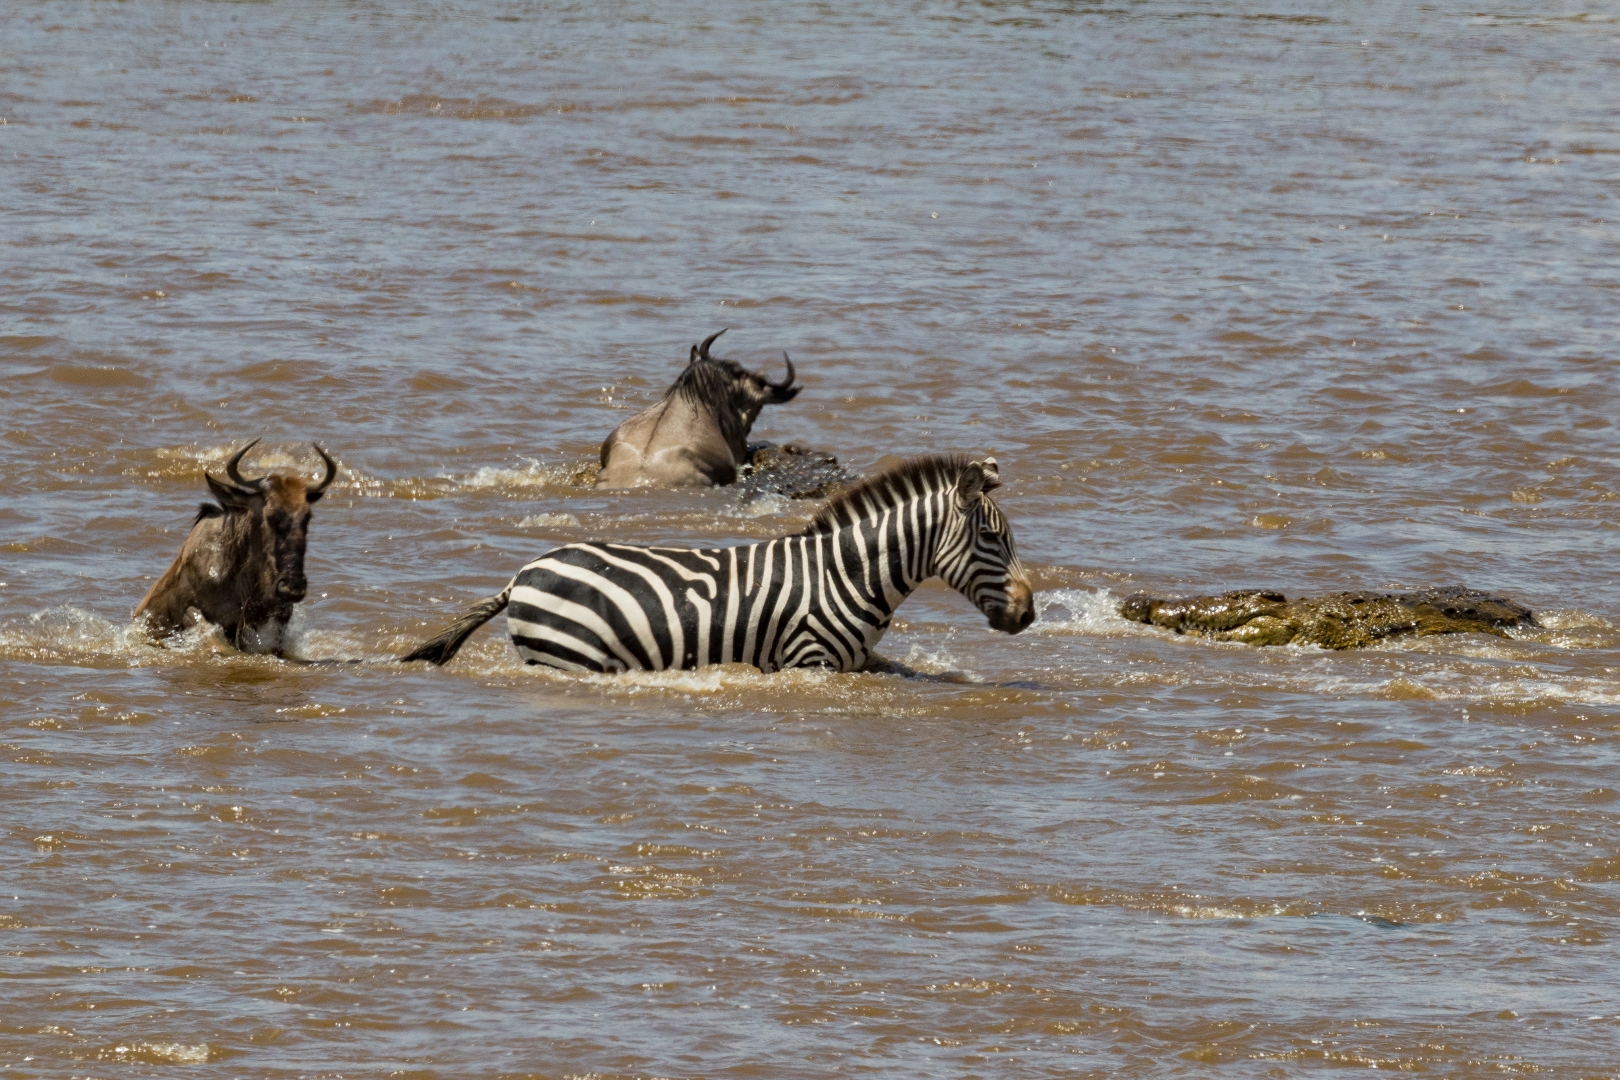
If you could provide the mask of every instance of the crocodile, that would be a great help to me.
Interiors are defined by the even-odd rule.
[[[1507,638],[1509,628],[1541,626],[1530,609],[1514,601],[1477,590],[1456,586],[1401,592],[1356,591],[1291,600],[1278,591],[1251,589],[1212,595],[1165,599],[1138,593],[1125,598],[1118,611],[1122,617],[1184,634],[1191,633],[1217,640],[1263,646],[1295,644],[1338,650],[1369,646],[1390,637],[1479,632]]]

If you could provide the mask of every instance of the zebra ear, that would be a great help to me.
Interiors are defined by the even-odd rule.
[[[976,463],[981,469],[985,477],[983,490],[987,492],[995,489],[1001,486],[1001,480],[999,474],[999,467],[994,457],[987,457],[981,461]]]
[[[982,498],[986,485],[987,476],[979,462],[970,462],[960,473],[956,487],[956,503],[959,509],[966,511],[976,506]]]

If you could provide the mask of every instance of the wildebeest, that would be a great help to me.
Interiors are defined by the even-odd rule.
[[[146,617],[149,630],[160,639],[204,620],[220,627],[229,641],[240,648],[282,653],[282,635],[295,605],[307,595],[304,560],[312,504],[318,501],[336,477],[337,465],[321,446],[314,447],[325,463],[325,477],[312,487],[296,476],[272,474],[250,480],[238,470],[243,456],[259,442],[257,438],[236,452],[226,464],[227,483],[204,471],[206,482],[218,504],[202,503],[178,557],[147,593],[133,613],[136,618]]]
[[[601,471],[595,484],[599,488],[725,486],[735,482],[739,468],[747,459],[747,436],[764,405],[790,402],[802,388],[794,386],[795,370],[786,353],[787,377],[777,384],[733,361],[712,358],[708,350],[725,329],[692,346],[688,365],[659,402],[621,423],[605,440],[601,449]]]

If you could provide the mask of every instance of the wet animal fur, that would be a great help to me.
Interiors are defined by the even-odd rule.
[[[788,375],[781,383],[774,383],[732,361],[711,358],[709,348],[724,330],[693,346],[688,364],[659,402],[618,425],[603,443],[597,488],[724,486],[736,481],[739,467],[748,459],[747,437],[764,405],[791,401],[801,389],[792,385],[796,373],[787,354]]]
[[[427,661],[435,665],[442,665],[454,658],[471,634],[507,607],[515,578],[502,591],[472,605],[456,620],[439,633],[410,653],[398,658],[400,662]]]
[[[276,474],[253,479],[243,478],[238,469],[241,458],[258,440],[243,447],[227,462],[227,482],[205,472],[205,479],[218,504],[201,504],[179,555],[138,604],[133,613],[159,640],[204,621],[218,625],[234,645],[263,644],[280,653],[282,633],[295,605],[308,591],[303,567],[311,505],[317,502],[336,475],[336,463],[317,445],[326,466],[326,476],[318,485],[308,485],[299,477]]]

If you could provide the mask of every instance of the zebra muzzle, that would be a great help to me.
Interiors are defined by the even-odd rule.
[[[986,613],[993,629],[1010,634],[1016,634],[1029,627],[1035,620],[1032,589],[1024,582],[1018,581],[1009,585],[1007,605],[990,608]]]

